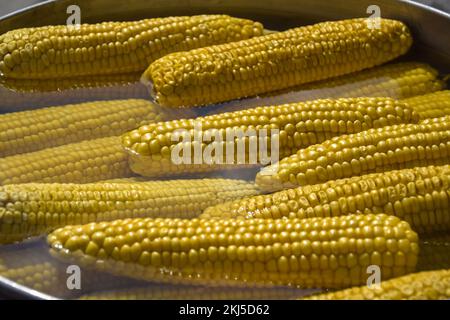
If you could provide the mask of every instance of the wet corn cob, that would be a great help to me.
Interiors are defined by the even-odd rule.
[[[118,178],[130,177],[132,174],[128,166],[127,155],[120,145],[120,137],[116,136],[96,139],[45,149],[39,151],[0,158],[0,185],[33,182],[83,183],[94,182],[95,181]]]
[[[263,29],[261,24],[249,20],[235,18],[224,15],[200,15],[159,18],[125,22],[106,22],[95,24],[83,24],[78,27],[70,26],[50,26],[12,30],[0,36],[0,71],[6,78],[25,79],[59,79],[90,75],[119,74],[141,72],[153,61],[171,52],[182,51],[200,47],[245,39],[262,34]]]
[[[347,98],[334,100],[325,99],[275,106],[263,107],[185,120],[176,120],[145,125],[122,136],[122,143],[130,155],[130,164],[133,171],[146,176],[156,176],[190,172],[208,171],[260,163],[265,164],[270,160],[272,143],[277,141],[279,158],[294,154],[297,150],[341,134],[358,132],[370,128],[378,128],[392,124],[418,122],[418,115],[405,105],[389,98]],[[219,149],[222,154],[220,158],[221,163],[209,163],[203,155],[208,153],[218,155]],[[180,155],[185,149],[189,150],[179,158],[186,157],[188,161],[183,158],[183,163],[174,162],[174,155]],[[197,146],[202,157],[201,163],[195,161]],[[259,151],[251,151],[250,141]],[[201,145],[198,139],[197,134],[201,135]],[[260,151],[267,149],[266,155]],[[262,140],[265,134],[267,140]],[[239,146],[244,147],[243,151]]]
[[[312,184],[369,173],[386,171],[420,166],[450,164],[450,115],[446,117],[427,119],[418,124],[403,124],[368,130],[354,134],[339,136],[318,144],[300,150],[295,154],[282,160],[273,167],[263,168],[274,174],[268,175],[263,171],[257,174],[256,182],[263,190],[278,190],[291,187]]]
[[[438,233],[431,236],[425,237],[420,237],[420,244],[419,257],[418,261],[417,270],[422,271],[428,270],[445,269],[450,269],[450,233]]]
[[[418,245],[417,235],[407,223],[394,216],[368,214],[326,218],[265,220],[261,219],[241,220],[224,219],[220,220],[195,219],[191,220],[171,219],[130,219],[76,226],[69,226],[56,230],[48,236],[47,240],[55,257],[83,265],[94,266],[102,270],[145,280],[178,283],[206,284],[210,286],[237,285],[268,285],[287,285],[308,288],[337,288],[365,283],[367,279],[366,269],[370,265],[379,265],[385,279],[413,271],[417,262]],[[386,248],[385,241],[395,242],[395,248]]]
[[[443,269],[443,270],[415,273],[381,282],[379,287],[372,287],[364,286],[347,289],[340,291],[310,296],[309,299],[320,300],[410,300],[425,300],[450,299],[450,269]]]
[[[40,251],[40,245],[31,244],[25,247],[17,247],[9,246],[0,248],[0,276],[4,277],[19,284],[46,294],[53,293],[60,293],[63,284],[65,287],[67,275],[60,271],[61,263],[55,260],[45,251]]]
[[[200,217],[208,219],[215,218],[226,218],[249,219],[254,218],[265,219],[325,217],[365,213],[384,213],[397,216],[408,222],[415,231],[421,233],[429,233],[437,231],[450,231],[450,216],[449,212],[450,204],[450,165],[438,167],[425,167],[370,174],[313,185],[280,191],[272,194],[254,196],[216,205],[205,210]]]
[[[122,277],[117,277],[82,268],[80,282],[81,286],[81,290],[70,290],[67,285],[70,274],[66,273],[69,265],[60,262],[52,258],[49,253],[46,245],[40,241],[35,241],[27,244],[27,246],[4,246],[0,247],[0,276],[4,277],[27,287],[58,298],[70,298],[76,295],[94,291],[95,290],[109,290],[122,287],[126,285],[136,286],[138,282]]]
[[[363,97],[389,97],[397,99],[403,99],[414,96],[427,94],[433,92],[443,89],[445,85],[443,81],[438,78],[438,71],[426,64],[415,62],[403,62],[384,65],[332,78],[305,84],[298,86],[277,91],[256,97],[240,100],[235,100],[221,104],[208,113],[212,114],[217,113],[230,112],[263,105],[272,105],[290,103],[326,98]]]
[[[282,300],[298,298],[299,296],[308,294],[308,291],[291,288],[214,288],[198,286],[182,286],[152,285],[147,287],[141,287],[118,290],[100,292],[96,292],[81,296],[79,299],[84,300],[187,300],[277,300]]]
[[[450,114],[450,90],[442,90],[444,91],[439,91],[402,100],[406,103],[418,113],[422,119],[432,118],[445,116]]]
[[[0,275],[19,284],[33,289],[45,293],[53,290],[57,287],[60,287],[60,282],[63,280],[58,277],[58,272],[54,265],[49,262],[44,263],[28,265],[23,267],[11,269],[11,268],[6,269],[0,273]]]
[[[366,19],[350,19],[341,21],[325,22],[275,33],[237,42],[218,45],[166,55],[152,63],[143,74],[141,81],[150,85],[153,98],[161,105],[173,107],[183,107],[210,104],[260,94],[318,80],[329,78],[379,65],[407,52],[412,42],[408,28],[402,22],[386,19],[380,19],[380,29],[375,30],[368,28]]]
[[[148,93],[144,85],[138,82],[128,84],[88,88],[76,88],[59,91],[39,92],[19,92],[13,91],[4,87],[0,86],[0,94],[2,98],[0,102],[0,112],[13,112],[36,109],[46,107],[54,106],[56,101],[61,105],[97,101],[120,99],[147,99]]]
[[[238,198],[258,194],[258,190],[253,183],[242,180],[226,179],[188,179],[160,181],[108,183],[72,184],[44,184],[36,183],[0,186],[0,243],[8,243],[22,240],[31,236],[41,235],[59,227],[71,224],[83,224],[91,222],[140,217],[190,218],[198,216],[206,207]]]
[[[171,118],[172,114],[145,100],[129,99],[127,100],[120,100],[89,102],[81,104],[52,107],[36,110],[11,113],[0,115],[0,157],[24,153],[86,140],[122,134],[143,124],[167,120]]]
[[[0,83],[2,87],[11,91],[17,94],[28,94],[29,97],[32,93],[38,94],[63,91],[65,94],[67,90],[74,89],[88,89],[126,86],[138,82],[139,77],[139,73],[128,73],[124,74],[98,75],[92,76],[72,77],[64,79],[30,79],[0,78]]]

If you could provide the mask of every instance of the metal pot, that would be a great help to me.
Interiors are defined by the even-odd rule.
[[[410,54],[423,61],[428,61],[444,73],[450,73],[450,15],[430,7],[409,1],[379,0],[355,0],[337,1],[315,0],[163,0],[77,0],[76,4],[81,8],[81,23],[90,23],[110,20],[134,20],[144,18],[174,15],[189,15],[205,13],[224,13],[236,16],[251,18],[263,22],[268,29],[281,30],[296,26],[305,25],[320,21],[342,19],[356,17],[368,17],[367,8],[371,5],[379,6],[382,17],[398,19],[407,23],[412,30],[415,40],[414,46]],[[57,24],[65,24],[68,17],[67,7],[74,4],[74,0],[51,0],[20,10],[0,18],[0,34],[16,28]],[[29,299],[40,299],[51,298],[45,294],[26,288],[4,278],[0,277],[0,295],[6,295],[10,297]],[[34,249],[47,255],[44,240],[38,240],[39,245]],[[29,242],[10,246],[7,250],[29,246]]]

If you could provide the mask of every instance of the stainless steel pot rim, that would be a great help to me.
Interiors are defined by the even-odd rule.
[[[397,1],[405,3],[411,6],[417,7],[423,10],[429,11],[433,13],[441,16],[445,18],[450,19],[450,13],[445,12],[433,7],[417,2],[410,0],[399,0]],[[0,16],[0,20],[3,20],[20,14],[27,11],[48,5],[56,2],[60,0],[45,0],[45,1],[31,5],[7,14],[2,16]]]
[[[48,295],[27,287],[19,284],[4,277],[0,275],[0,289],[5,293],[20,299],[35,300],[58,300],[58,298]]]

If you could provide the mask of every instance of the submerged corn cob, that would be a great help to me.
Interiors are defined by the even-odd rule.
[[[325,217],[364,213],[384,213],[397,216],[408,222],[416,232],[427,233],[442,230],[450,231],[450,165],[438,167],[427,167],[401,170],[371,174],[333,181],[281,191],[271,194],[255,196],[220,204],[206,209],[199,218],[233,218],[244,219],[259,218],[265,219]]]
[[[260,163],[265,164],[273,157],[271,153],[272,143],[278,141],[279,146],[277,150],[280,157],[285,157],[295,153],[299,149],[325,140],[341,134],[358,132],[370,128],[378,128],[392,124],[418,122],[418,115],[405,105],[389,98],[348,98],[333,100],[320,100],[276,106],[262,107],[229,113],[214,115],[187,120],[176,120],[145,125],[122,136],[122,143],[130,155],[130,164],[133,171],[146,176],[156,176],[180,173],[217,170],[221,168],[234,167]],[[222,163],[208,163],[203,156],[201,163],[196,162],[196,147],[200,148],[201,154],[223,154],[219,157]],[[173,153],[188,159],[181,164],[173,161]],[[260,150],[251,152],[250,142]],[[180,155],[185,149],[192,153]],[[200,133],[202,144],[197,140]],[[243,153],[239,146],[244,147]],[[189,135],[186,139],[185,134]]]
[[[450,115],[450,90],[444,90],[419,96],[406,99],[402,101],[406,103],[418,113],[422,119],[440,117]]]
[[[81,270],[81,290],[70,290],[67,286],[67,282],[69,275],[67,272],[68,265],[61,263],[50,256],[48,249],[45,243],[35,241],[24,246],[2,246],[0,249],[0,275],[27,287],[58,298],[70,298],[76,295],[94,291],[95,290],[109,290],[122,287],[125,285],[130,285],[134,286],[138,285],[137,281],[122,277],[117,277],[83,268]],[[4,261],[2,266],[2,260]]]
[[[133,83],[103,87],[83,88],[76,88],[59,91],[39,92],[17,92],[0,86],[0,94],[2,98],[0,102],[0,112],[13,112],[36,109],[46,107],[54,106],[56,101],[59,105],[98,101],[121,99],[148,99],[148,92],[144,85],[138,82]]]
[[[0,276],[2,276],[19,284],[33,289],[41,292],[46,293],[50,291],[55,290],[56,287],[60,287],[60,283],[63,279],[58,278],[58,272],[54,265],[48,262],[44,263],[34,264],[12,269],[10,268],[0,272]]]
[[[71,224],[83,224],[91,222],[140,217],[190,218],[198,216],[206,207],[242,197],[259,194],[254,184],[243,180],[223,179],[192,179],[190,180],[176,180],[137,182],[74,184],[42,184],[36,183],[0,186],[0,243],[8,243],[22,240],[28,237],[44,234],[56,228]]]
[[[298,298],[301,295],[311,294],[304,290],[300,290],[293,288],[214,288],[198,286],[182,286],[153,285],[146,287],[141,287],[110,291],[100,292],[96,292],[81,296],[79,299],[84,300],[187,300],[277,300],[282,300]]]
[[[326,218],[265,220],[259,219],[244,220],[168,219],[131,219],[77,226],[69,226],[56,230],[47,237],[53,255],[61,259],[90,266],[95,266],[106,271],[145,280],[166,282],[207,284],[211,286],[234,285],[287,285],[308,288],[337,288],[365,283],[367,279],[366,269],[370,265],[377,265],[382,269],[384,279],[414,271],[417,261],[418,245],[417,235],[407,223],[393,216],[368,214]],[[396,243],[392,248],[386,247],[385,241]]]
[[[268,175],[263,171],[257,174],[256,183],[264,190],[278,190],[291,187],[312,184],[369,173],[421,166],[446,164],[450,163],[450,115],[446,117],[427,119],[418,124],[403,124],[368,130],[363,132],[335,137],[322,143],[300,150],[295,154],[282,160],[273,167],[263,168],[274,174]]]
[[[146,123],[162,121],[172,118],[171,112],[164,110],[145,100],[130,99],[121,100],[90,102],[81,104],[53,107],[36,110],[4,114],[0,116],[0,157],[29,152],[90,139],[119,135]]]
[[[275,33],[241,41],[170,54],[159,59],[152,63],[143,74],[142,81],[150,84],[153,98],[161,105],[175,107],[197,106],[251,96],[314,81],[328,78],[360,70],[381,64],[407,52],[412,42],[408,28],[402,22],[386,19],[380,19],[380,29],[375,30],[368,28],[366,19],[350,19],[341,21],[325,22]]]
[[[138,21],[122,22],[106,22],[95,24],[83,24],[78,28],[71,26],[50,26],[12,30],[0,36],[0,71],[5,77],[20,79],[58,79],[78,76],[142,72],[153,61],[171,52],[182,51],[200,47],[245,39],[262,34],[263,29],[261,24],[249,20],[235,18],[224,15],[200,15],[147,19]]]
[[[437,78],[438,74],[437,70],[426,64],[415,62],[403,62],[384,65],[332,78],[305,84],[287,89],[276,91],[257,97],[240,100],[235,100],[221,104],[213,108],[210,114],[221,112],[230,112],[263,105],[272,105],[289,103],[328,98],[363,97],[389,97],[397,99],[403,99],[414,96],[422,95],[444,89],[445,85],[443,81]]]
[[[0,159],[0,185],[33,182],[87,183],[102,180],[133,176],[128,166],[127,155],[120,145],[120,137],[116,136],[109,137],[96,139],[45,149],[39,151],[6,157]]]
[[[425,237],[420,237],[420,244],[419,257],[418,261],[417,270],[422,271],[427,270],[446,269],[450,269],[450,233],[438,233],[431,236]]]
[[[0,78],[0,82],[1,86],[17,94],[26,94],[30,95],[33,93],[45,93],[63,91],[65,92],[71,89],[86,89],[127,86],[133,83],[137,83],[139,78],[139,73],[127,73],[125,74],[97,75],[93,76],[72,77],[65,79],[30,79]]]
[[[450,269],[415,273],[381,282],[379,287],[374,286],[369,288],[367,285],[324,294],[314,295],[306,299],[321,300],[410,300],[425,300],[450,299]]]
[[[62,286],[66,284],[65,279],[67,278],[66,274],[60,271],[62,264],[55,260],[45,251],[40,250],[42,246],[32,244],[25,247],[0,247],[0,275],[19,284],[47,294],[52,293],[60,293]]]

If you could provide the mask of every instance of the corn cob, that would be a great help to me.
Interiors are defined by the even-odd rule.
[[[406,99],[402,101],[406,103],[418,113],[422,119],[441,117],[443,116],[450,115],[450,90],[443,90],[445,91],[440,91]]]
[[[0,112],[13,112],[36,109],[45,107],[54,106],[56,101],[59,105],[98,101],[120,99],[147,99],[148,95],[147,88],[138,82],[128,84],[89,88],[91,87],[67,89],[60,91],[38,92],[21,92],[13,91],[4,87],[0,86],[0,94],[2,98],[0,102]]]
[[[0,157],[35,151],[51,147],[92,139],[110,136],[119,135],[146,123],[156,122],[169,119],[174,115],[144,100],[130,99],[128,100],[121,100],[90,102],[81,104],[61,106],[29,111],[11,113],[0,115]]]
[[[44,292],[48,292],[52,290],[57,286],[59,286],[60,279],[57,277],[58,273],[54,266],[48,262],[47,263],[28,265],[24,267],[20,268],[12,269],[7,269],[0,273],[0,275],[19,284],[33,289],[39,291]]]
[[[132,175],[128,165],[126,152],[120,147],[120,137],[112,136],[65,145],[29,153],[0,158],[0,185],[33,182],[86,183],[109,179],[128,177]]]
[[[313,25],[270,34],[245,40],[170,54],[159,59],[152,63],[143,74],[141,81],[150,85],[152,97],[161,105],[173,107],[195,106],[221,102],[233,99],[251,96],[314,81],[329,78],[379,65],[405,53],[413,42],[407,27],[399,21],[384,19],[380,20],[380,30],[369,29],[365,19],[351,19],[341,21],[325,22]]]
[[[221,204],[208,208],[201,214],[199,218],[212,219],[210,218],[264,219],[325,217],[366,213],[384,213],[397,216],[408,222],[415,231],[421,233],[429,233],[442,230],[450,230],[450,199],[448,195],[450,191],[450,165],[439,167],[429,167],[399,170],[381,173],[370,174],[313,185],[284,190],[271,194],[249,197]]]
[[[450,269],[443,269],[443,270],[415,273],[381,282],[379,287],[372,287],[364,286],[351,288],[340,291],[310,296],[309,299],[318,300],[408,300],[425,300],[450,299]]]
[[[321,143],[300,150],[295,154],[280,161],[276,168],[270,167],[265,169],[276,173],[269,175],[259,172],[256,177],[256,183],[264,190],[279,190],[284,188],[312,184],[369,173],[421,166],[448,164],[450,152],[450,115],[446,117],[427,119],[418,124],[403,124],[368,130],[358,133],[336,137]]]
[[[373,97],[389,97],[397,99],[403,99],[418,95],[422,95],[441,90],[445,87],[444,82],[438,78],[438,71],[426,64],[415,62],[403,62],[384,65],[332,78],[305,84],[287,89],[276,91],[256,97],[240,100],[235,100],[218,105],[208,112],[209,114],[229,112],[265,105],[272,105],[289,103],[328,98]]]
[[[419,271],[442,269],[450,269],[450,234],[446,233],[442,234],[433,234],[433,236],[421,237],[419,247],[420,247],[419,254],[417,269]]]
[[[1,246],[0,253],[0,275],[8,279],[17,283],[52,296],[62,298],[70,298],[76,295],[91,292],[95,290],[109,290],[129,285],[134,286],[138,285],[137,281],[126,278],[117,277],[87,269],[81,268],[81,290],[70,290],[67,286],[67,281],[70,274],[66,273],[69,265],[61,263],[50,256],[46,245],[40,241],[29,243],[25,246]],[[3,265],[1,261],[4,260]]]
[[[119,87],[129,85],[133,83],[138,83],[140,73],[127,73],[125,74],[97,75],[93,76],[73,77],[65,79],[28,79],[0,78],[0,82],[1,86],[17,94],[22,93],[26,93],[29,95],[32,93],[39,93],[64,91],[72,89],[85,89],[102,88],[115,86]]]
[[[151,286],[99,292],[96,292],[81,296],[79,300],[187,300],[278,300],[284,300],[297,298],[301,295],[307,295],[308,291],[291,288],[213,288],[197,286],[182,286],[152,285]]]
[[[25,79],[59,79],[80,76],[143,72],[151,62],[171,52],[182,51],[200,47],[245,39],[262,34],[263,29],[261,24],[249,20],[235,18],[224,15],[200,15],[191,17],[187,16],[148,19],[128,22],[105,22],[97,24],[84,24],[77,28],[70,26],[50,26],[12,30],[0,36],[0,71],[6,78]]]
[[[42,184],[36,183],[0,186],[0,243],[8,243],[22,240],[28,237],[44,234],[51,230],[70,224],[82,224],[98,221],[107,221],[126,218],[143,217],[191,218],[199,215],[206,207],[245,196],[249,196],[259,194],[254,184],[243,180],[221,179],[194,179],[190,180],[179,180],[136,182],[77,184]]]
[[[235,285],[258,285],[265,286],[287,285],[308,288],[337,288],[365,283],[367,276],[366,272],[369,265],[377,265],[381,268],[384,279],[414,271],[417,261],[417,235],[407,223],[393,216],[368,214],[328,218],[265,220],[260,219],[244,220],[215,220],[195,219],[191,220],[169,219],[130,219],[76,226],[67,226],[51,233],[47,238],[53,256],[82,265],[95,266],[105,271],[151,281],[205,284],[212,286]],[[384,241],[393,241],[398,245],[390,249],[383,245]]]
[[[300,148],[323,141],[339,134],[358,132],[370,128],[377,128],[392,124],[418,122],[418,116],[403,104],[389,98],[349,98],[334,100],[320,100],[276,106],[262,107],[230,113],[214,115],[187,120],[176,120],[145,125],[122,136],[122,142],[130,155],[130,164],[133,171],[146,176],[155,176],[189,172],[209,171],[231,166],[235,167],[240,163],[250,164],[250,140],[258,141],[263,131],[267,131],[268,153],[270,157],[272,133],[278,137],[279,145],[278,152],[280,157],[285,157],[294,153]],[[176,146],[195,150],[195,133],[199,133],[205,137],[213,137],[209,143],[202,141],[201,150],[201,156],[207,150],[222,150],[222,164],[204,161],[200,164],[195,163],[195,151],[190,154],[190,163],[177,164],[173,162],[173,154]],[[189,141],[180,141],[180,130],[190,134]],[[254,163],[263,163],[263,159],[260,154],[254,154]],[[239,154],[238,145],[245,145],[244,154]],[[241,131],[243,137],[236,135],[229,138],[228,134]],[[249,136],[252,129],[254,131],[253,136]],[[260,150],[266,146],[260,145]],[[243,158],[239,163],[239,156]],[[228,150],[230,143],[232,148]]]
[[[45,251],[41,251],[39,245],[32,244],[26,247],[12,247],[8,246],[0,248],[0,276],[4,277],[19,284],[47,294],[52,293],[61,293],[61,282],[65,285],[65,280],[67,277],[60,272],[61,263],[55,260]]]

